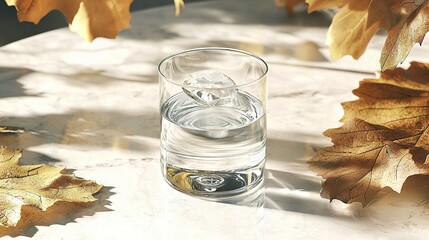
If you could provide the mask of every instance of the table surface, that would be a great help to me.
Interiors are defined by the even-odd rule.
[[[20,134],[0,135],[1,145],[24,149],[22,163],[27,164],[46,163],[73,169],[77,176],[94,180],[106,187],[98,195],[99,201],[86,208],[76,208],[61,212],[62,217],[36,219],[34,227],[6,231],[11,237],[42,239],[296,239],[336,239],[343,237],[350,239],[422,239],[428,235],[428,208],[410,199],[381,200],[364,209],[358,204],[347,205],[335,200],[331,202],[319,196],[322,179],[308,169],[306,162],[318,147],[330,145],[330,140],[321,134],[328,128],[340,126],[339,120],[342,115],[341,102],[355,99],[351,92],[362,78],[372,77],[379,68],[378,59],[384,36],[376,36],[361,59],[357,61],[347,57],[331,63],[324,41],[330,19],[326,13],[309,14],[299,13],[294,17],[289,17],[271,1],[245,0],[226,0],[187,4],[180,17],[174,17],[172,6],[164,7],[133,13],[132,28],[122,32],[116,40],[96,39],[91,45],[66,29],[60,29],[29,38],[0,48],[0,125],[12,126],[24,129]],[[218,46],[242,49],[259,55],[269,63],[268,86],[268,142],[264,207],[254,207],[212,202],[191,197],[171,189],[163,180],[159,164],[159,122],[157,65],[164,56],[187,49],[207,46]],[[427,44],[413,50],[409,60],[420,60],[429,55]]]

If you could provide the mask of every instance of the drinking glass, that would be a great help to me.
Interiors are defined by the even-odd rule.
[[[262,59],[250,53],[238,50],[226,48],[200,48],[185,51],[165,58],[158,66],[160,87],[161,139],[161,167],[164,178],[171,186],[180,191],[193,195],[210,198],[219,198],[238,195],[263,184],[266,149],[266,75],[269,67]]]

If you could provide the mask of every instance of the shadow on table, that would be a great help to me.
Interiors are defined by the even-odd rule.
[[[8,68],[0,67],[0,98],[7,98],[25,96],[38,96],[31,94],[25,93],[25,91],[22,84],[17,81],[16,80],[32,72],[33,71],[23,68]]]
[[[55,143],[66,145],[89,146],[95,147],[125,149],[141,151],[144,150],[144,144],[145,140],[140,137],[159,138],[159,118],[158,113],[152,112],[142,115],[135,115],[121,112],[97,110],[77,110],[64,114],[53,114],[25,117],[5,117],[0,120],[0,126],[11,126],[22,129],[20,132],[0,133],[0,143],[13,148],[27,148],[44,144]]]
[[[125,148],[136,150],[141,149],[139,137],[159,138],[159,117],[156,109],[140,115],[121,112],[119,107],[117,111],[113,110],[85,109],[76,109],[67,113],[30,116],[26,117],[12,117],[4,116],[0,117],[0,126],[7,126],[17,130],[0,134],[0,144],[16,148],[25,148],[50,143],[59,143],[71,145]],[[114,82],[130,81],[140,83],[157,82],[157,76],[147,75],[131,75],[126,78],[119,78],[107,75],[101,71],[90,71],[67,75],[63,74],[41,73],[32,70],[20,68],[0,68],[0,98],[33,97],[41,97],[45,94],[43,89],[34,94],[26,92],[26,88],[19,80],[29,74],[43,74],[40,78],[54,78],[56,82],[64,81],[79,88],[89,87],[93,84],[97,86]],[[131,92],[137,95],[132,99],[136,101],[145,99],[137,96],[142,91]],[[103,97],[109,97],[100,95],[95,96],[97,101],[102,101]],[[42,161],[49,160],[46,156],[41,156]],[[68,92],[62,89],[60,91]]]
[[[315,151],[319,146],[312,142],[317,142],[320,136],[301,135],[303,136],[296,136],[297,139],[307,139],[307,141],[303,142],[274,138],[268,138],[267,143],[267,161],[272,162],[267,166],[275,165],[275,162],[281,162],[281,169],[275,169],[267,167],[265,174],[265,208],[316,215],[331,217],[350,217],[349,213],[338,211],[330,204],[328,200],[321,198],[319,194],[321,187],[321,178],[308,171],[307,160],[311,158]],[[296,133],[285,133],[282,135],[296,135]]]
[[[275,7],[274,3],[259,4],[256,8],[253,3],[244,5],[231,1],[227,2],[223,1],[221,8],[216,0],[210,3],[203,3],[205,7],[199,7],[199,4],[191,4],[183,10],[180,16],[176,17],[167,12],[163,13],[160,9],[138,13],[133,18],[132,26],[139,26],[128,29],[121,33],[121,38],[147,42],[160,41],[160,46],[164,44],[169,45],[171,40],[177,42],[174,47],[184,49],[207,47],[226,47],[239,49],[262,55],[276,54],[287,58],[291,58],[303,61],[320,62],[328,61],[327,57],[321,53],[320,48],[326,48],[323,43],[319,41],[320,46],[310,38],[300,36],[299,32],[306,29],[303,27],[329,27],[332,17],[324,12],[315,12],[309,15],[304,11],[299,11],[293,16],[287,15],[283,8]],[[231,38],[236,35],[238,30],[244,32],[242,38]],[[273,43],[273,38],[284,39],[288,38],[293,41],[278,41]],[[251,36],[260,33],[260,39]],[[252,34],[246,33],[247,28]],[[274,30],[272,26],[278,26]],[[264,30],[269,27],[269,31]],[[269,32],[268,36],[264,37]]]
[[[139,26],[127,30],[121,33],[121,38],[143,41],[166,41],[167,46],[170,39],[178,42],[177,47],[184,49],[204,47],[226,47],[244,50],[260,55],[269,55],[274,53],[282,57],[296,59],[301,61],[322,62],[328,61],[327,57],[321,53],[320,48],[327,49],[324,45],[320,46],[309,37],[303,37],[298,33],[308,27],[326,27],[330,25],[332,16],[322,11],[308,14],[304,11],[299,11],[293,16],[286,14],[283,8],[275,7],[274,3],[257,4],[256,8],[253,3],[241,5],[233,1],[227,2],[223,1],[221,8],[216,1],[209,3],[204,3],[204,7],[199,7],[199,4],[192,4],[181,12],[179,18],[167,13],[163,14],[159,9],[155,11],[147,11],[139,13],[133,18],[133,26]],[[251,34],[243,33],[243,38],[229,38],[239,31],[246,32],[246,28],[253,34],[260,33],[261,38],[254,38]],[[283,39],[288,38],[294,41],[272,42],[273,38]],[[266,26],[269,26],[269,35],[264,38]],[[197,29],[202,29],[202,34]],[[274,30],[272,26],[278,26]],[[210,28],[210,32],[205,31]],[[163,18],[158,17],[162,14]],[[147,21],[144,19],[152,19]]]
[[[19,79],[29,74],[36,73],[44,74],[43,78],[54,78],[58,81],[64,81],[73,86],[86,87],[92,85],[108,85],[115,82],[129,82],[146,84],[149,83],[158,83],[158,76],[156,71],[153,74],[133,72],[135,73],[122,74],[119,78],[119,73],[108,72],[102,69],[79,69],[67,74],[63,73],[41,72],[26,68],[20,68],[0,67],[0,98],[27,96],[38,96],[41,94],[31,94],[25,93],[25,90],[21,83],[18,82]],[[158,62],[154,60],[153,64],[157,66]],[[6,53],[6,50],[1,51]],[[77,66],[82,68],[82,66]]]
[[[308,172],[307,161],[315,152],[319,145],[293,141],[277,139],[268,139],[267,149],[268,161],[283,161],[284,169],[266,169],[265,184],[265,208],[296,212],[329,217],[342,218],[346,218],[357,221],[362,220],[359,224],[366,224],[372,227],[372,224],[384,224],[386,229],[393,228],[402,228],[411,229],[418,226],[425,227],[429,222],[428,218],[429,214],[429,176],[421,175],[410,176],[403,185],[401,193],[397,193],[389,188],[382,189],[377,198],[364,208],[360,203],[344,204],[337,200],[331,202],[327,199],[322,198],[319,193],[321,188],[321,184],[322,178],[309,174],[300,174],[303,172]],[[311,138],[311,136],[301,136],[305,139]]]
[[[97,70],[87,69],[87,70],[71,74],[45,73],[49,76],[56,77],[74,86],[85,87],[89,85],[108,85],[115,82],[122,82],[145,83],[158,83],[158,77],[155,73],[154,75],[140,73],[130,74],[126,75],[128,76],[123,76],[119,77],[118,74],[112,75],[114,74],[101,70]]]
[[[300,61],[311,62],[328,62],[329,60],[324,56],[320,50],[321,47],[316,43],[312,41],[307,41],[301,42],[294,44],[265,44],[256,42],[248,41],[218,41],[208,41],[206,46],[217,47],[222,47],[239,49],[245,51],[253,53],[260,56],[267,55],[275,54],[281,56],[285,58],[292,58]]]
[[[101,191],[94,195],[99,200],[93,203],[80,203],[58,202],[56,203],[45,211],[41,211],[33,207],[27,206],[23,206],[21,212],[21,218],[16,227],[8,228],[0,227],[0,237],[7,236],[15,237],[22,236],[33,237],[38,231],[38,226],[47,226],[55,224],[64,225],[75,222],[78,219],[88,216],[92,216],[99,212],[104,212],[113,211],[108,207],[112,203],[108,200],[114,193],[112,191],[113,187],[103,187]]]
[[[233,1],[223,1],[221,9],[217,0],[210,3],[190,4],[182,11],[180,16],[176,17],[167,8],[135,13],[132,20],[132,25],[137,27],[132,28],[121,33],[121,37],[136,39],[160,40],[176,38],[180,35],[172,28],[178,24],[198,23],[199,27],[207,25],[207,29],[216,24],[222,24],[224,29],[235,25],[263,27],[263,25],[272,26],[285,26],[293,27],[290,32],[296,31],[306,27],[327,27],[330,25],[332,18],[331,14],[324,12],[316,12],[309,14],[305,11],[297,11],[294,16],[286,14],[283,8],[277,7],[271,2],[260,4],[256,7],[251,3],[245,5],[239,4]],[[145,30],[151,30],[146,33]],[[157,28],[156,32],[152,31]]]

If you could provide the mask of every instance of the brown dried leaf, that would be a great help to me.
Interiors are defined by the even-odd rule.
[[[72,174],[64,174],[62,168],[57,168],[46,165],[33,165],[21,166],[17,165],[21,156],[21,150],[12,150],[5,147],[0,147],[0,226],[7,227],[16,226],[21,217],[21,208],[25,205],[37,208],[44,211],[58,201],[63,202],[76,202],[80,203],[97,201],[91,194],[97,193],[102,187],[94,182],[77,178]]]
[[[91,41],[97,37],[114,38],[122,30],[130,26],[129,22],[131,17],[129,10],[132,0],[101,0],[97,1],[87,0],[46,0],[42,1],[28,0],[5,0],[9,6],[15,6],[17,10],[19,20],[32,22],[37,24],[46,14],[56,9],[62,12],[65,16],[69,24],[71,30],[78,33],[82,37],[89,41]]]
[[[314,158],[309,161],[310,167],[326,180],[323,185],[323,195],[331,199],[338,199],[347,203],[354,202],[360,202],[366,205],[383,189],[390,188],[399,193],[403,184],[408,177],[418,174],[429,174],[429,64],[413,62],[408,70],[400,69],[389,70],[382,73],[380,79],[365,79],[354,92],[360,99],[342,104],[346,115],[342,120],[346,122],[341,128],[326,130],[325,135],[332,138],[334,146],[321,149]]]
[[[363,54],[369,42],[376,32],[381,28],[388,29],[393,21],[393,17],[389,8],[394,0],[379,0],[375,1],[371,0],[361,0],[359,1],[350,1],[344,5],[338,13],[334,17],[331,25],[328,31],[327,44],[331,46],[330,51],[333,59],[337,59],[346,55],[350,55],[357,59]],[[342,4],[345,2],[339,2]]]
[[[309,161],[311,169],[327,180],[323,184],[322,196],[328,197],[330,199],[338,199],[346,203],[357,202],[367,205],[376,195],[381,190],[387,186],[396,191],[400,192],[402,185],[409,176],[417,174],[429,174],[429,166],[424,165],[428,152],[421,148],[412,148],[402,143],[407,142],[412,136],[405,132],[391,129],[381,126],[370,124],[362,120],[355,119],[346,122],[344,126],[326,131],[325,135],[332,138],[334,146],[321,149],[314,158]]]
[[[342,122],[356,118],[362,119],[370,123],[385,126],[392,129],[402,130],[418,137],[414,144],[429,150],[429,64],[412,62],[410,68],[406,70],[399,68],[383,72],[379,79],[366,79],[361,82],[359,88],[352,92],[360,98],[355,101],[343,103],[345,113]]]
[[[353,58],[358,59],[364,52],[367,47],[370,40],[379,29],[384,29],[388,30],[388,36],[382,51],[380,62],[382,71],[393,68],[404,61],[413,46],[417,43],[421,44],[425,35],[429,30],[429,0],[326,0],[305,0],[309,5],[308,12],[336,7],[341,9],[334,17],[328,32],[327,43],[330,47],[331,56],[334,60],[350,54]]]
[[[426,34],[429,30],[429,6],[427,5],[429,1],[411,1],[407,2],[403,2],[402,5],[404,15],[400,19],[399,23],[390,29],[384,46],[381,54],[380,63],[382,71],[389,69],[395,68],[398,64],[403,62],[410,52],[412,47],[417,43],[421,45]]]

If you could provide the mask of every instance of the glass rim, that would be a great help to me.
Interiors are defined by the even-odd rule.
[[[241,88],[252,85],[259,82],[261,80],[267,75],[268,69],[268,64],[260,57],[254,54],[241,50],[231,48],[221,47],[204,47],[202,48],[194,48],[186,50],[170,55],[166,57],[159,63],[158,68],[158,72],[162,78],[170,83],[180,87],[185,87],[189,89],[201,89],[201,87],[189,86],[182,83],[178,83],[172,80],[172,78],[168,78],[161,70],[161,66],[166,62],[180,55],[191,52],[206,51],[220,51],[233,52],[249,56],[254,58],[260,61],[265,68],[262,74],[256,78],[249,81],[243,84],[236,85],[227,87],[213,88],[203,88],[206,89],[234,89]]]

